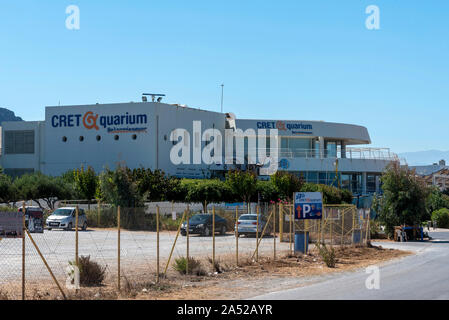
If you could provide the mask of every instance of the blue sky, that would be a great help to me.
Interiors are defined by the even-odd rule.
[[[210,110],[220,111],[220,84],[225,83],[224,109],[235,113],[240,118],[324,120],[364,125],[368,128],[374,146],[389,147],[395,152],[414,151],[432,149],[449,150],[448,128],[449,108],[449,1],[350,0],[278,1],[109,1],[96,0],[50,1],[5,1],[0,2],[0,106],[10,108],[26,120],[44,120],[44,106],[80,104],[140,101],[141,92],[158,92],[167,94],[166,102],[179,103]],[[65,8],[72,3],[80,7],[81,30],[67,30]],[[380,9],[380,30],[368,30],[365,26],[367,5],[377,5]]]

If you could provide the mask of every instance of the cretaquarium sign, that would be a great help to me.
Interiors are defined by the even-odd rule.
[[[83,114],[67,114],[53,115],[51,118],[51,126],[54,128],[62,128],[83,127],[88,130],[95,130],[106,129],[108,133],[137,132],[146,132],[148,123],[148,114],[131,114],[128,112],[121,114],[100,115],[90,111],[88,111]]]
[[[306,124],[301,122],[297,123],[293,123],[282,121],[258,121],[257,124],[257,128],[260,129],[276,129],[282,132],[283,131],[291,131],[292,134],[312,134],[313,127],[312,124]]]

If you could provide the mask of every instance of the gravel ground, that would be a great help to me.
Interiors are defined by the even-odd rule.
[[[126,276],[143,272],[150,274],[156,272],[156,241],[157,237],[155,232],[134,232],[121,230],[121,264],[122,274]],[[45,230],[44,234],[31,234],[57,278],[64,282],[66,277],[65,270],[70,260],[74,260],[75,254],[75,231]],[[107,267],[107,277],[115,277],[117,272],[117,231],[112,229],[96,229],[79,232],[79,255],[90,255],[92,259]],[[20,281],[22,269],[22,239],[1,239],[0,244],[0,284]],[[26,239],[26,279],[30,281],[46,279],[50,277],[48,272],[29,239]],[[212,257],[212,237],[205,237],[193,235],[189,238],[190,257],[203,258]],[[217,235],[215,240],[216,244],[216,256],[235,256],[235,249],[236,243],[234,235],[230,233],[222,236]],[[177,233],[176,232],[160,232],[160,251],[161,271],[163,271]],[[248,258],[254,251],[256,247],[256,238],[239,237],[239,255],[240,259]],[[259,248],[260,256],[273,256],[273,238],[268,236],[262,240]],[[172,257],[186,256],[186,238],[180,235]],[[290,244],[276,242],[278,251],[288,250]]]

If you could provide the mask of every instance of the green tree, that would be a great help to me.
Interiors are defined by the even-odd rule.
[[[445,208],[440,208],[442,209],[437,210],[432,213],[432,221],[435,221],[438,227],[441,228],[449,228],[449,209]]]
[[[75,190],[79,197],[83,198],[88,200],[88,210],[90,210],[90,205],[91,201],[95,196],[97,191],[98,183],[98,178],[93,168],[89,166],[86,170],[82,167],[73,171],[74,181]]]
[[[24,175],[14,180],[13,184],[20,198],[24,200],[32,200],[42,208],[39,198],[46,202],[47,206],[53,211],[56,202],[62,199],[71,199],[73,195],[73,190],[71,185],[67,183],[60,177],[54,177],[45,175],[37,171],[36,173]]]
[[[17,198],[18,194],[16,189],[12,182],[12,180],[10,176],[6,175],[7,174],[0,173],[0,202],[5,203],[15,202],[20,199]]]
[[[99,175],[99,184],[101,192],[102,200],[115,206],[128,207],[143,207],[144,202],[144,198],[138,191],[138,187],[136,181],[133,180],[132,172],[126,167],[119,165],[114,171],[107,168]]]
[[[387,234],[391,237],[394,235],[394,227],[402,224],[411,225],[417,225],[421,223],[425,217],[426,211],[426,202],[429,191],[424,181],[416,175],[414,170],[411,170],[406,166],[402,168],[398,162],[392,162],[387,167],[381,178],[383,194],[384,195],[378,206],[379,219],[385,225]]]
[[[302,178],[298,177],[298,176],[285,171],[278,171],[273,175],[271,176],[271,180],[274,186],[276,187],[280,194],[281,198],[290,202],[292,201],[294,191],[295,192],[299,192],[304,183]]]
[[[229,187],[232,191],[236,198],[240,199],[249,204],[251,198],[257,191],[257,179],[256,175],[252,172],[248,172],[237,170],[231,170],[226,175],[226,182]]]
[[[449,208],[449,196],[440,191],[438,187],[432,186],[433,187],[429,187],[429,194],[427,200],[427,209],[429,213],[429,216],[426,218],[430,218],[430,212],[431,213],[440,209],[445,208]]]

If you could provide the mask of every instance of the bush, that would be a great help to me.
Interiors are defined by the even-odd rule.
[[[336,257],[334,248],[332,246],[329,250],[324,243],[320,244],[321,243],[317,243],[317,247],[319,251],[319,253],[326,265],[326,266],[330,268],[334,268],[336,264]]]
[[[432,213],[432,220],[436,222],[437,226],[440,228],[449,228],[449,209],[445,208],[444,208],[437,210]]]
[[[200,261],[192,257],[189,257],[189,268],[188,273],[190,274],[194,274],[198,276],[205,275],[206,273],[202,267]],[[175,270],[179,272],[181,274],[186,274],[187,268],[187,260],[184,256],[179,258],[175,259],[174,266],[173,266]]]
[[[101,265],[94,261],[90,261],[90,256],[80,256],[78,266],[80,274],[80,284],[86,286],[96,286],[101,285],[105,277],[105,273],[106,267],[102,267]],[[75,260],[69,263],[75,266]]]

